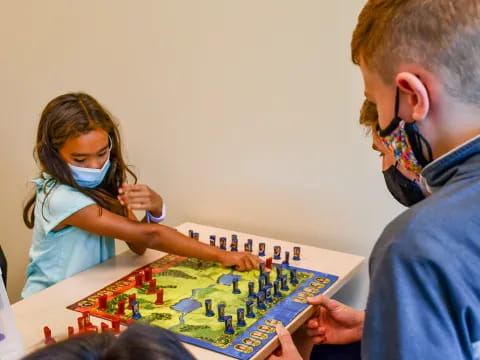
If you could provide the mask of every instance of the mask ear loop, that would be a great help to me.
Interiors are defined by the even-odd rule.
[[[113,147],[113,141],[110,135],[108,133],[109,142],[110,146],[109,144],[109,151],[110,153]]]
[[[405,125],[405,129],[412,149],[419,149],[417,154],[414,150],[414,154],[421,166],[424,167],[430,163],[433,159],[433,155],[431,147],[427,140],[420,133],[415,123]],[[423,153],[423,149],[426,149],[428,155],[425,157]]]
[[[377,126],[377,131],[379,136],[383,138],[390,135],[393,131],[397,129],[399,125],[402,120],[398,115],[399,111],[399,107],[400,91],[398,87],[396,88],[395,109],[395,116],[391,123],[386,128],[382,130],[379,125],[378,123]]]

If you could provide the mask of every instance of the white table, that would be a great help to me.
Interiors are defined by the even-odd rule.
[[[61,338],[66,337],[68,326],[75,326],[79,313],[65,308],[69,305],[126,275],[130,272],[159,258],[165,254],[158,251],[148,250],[142,257],[127,251],[110,259],[105,262],[65,280],[13,305],[14,316],[28,352],[34,350],[43,344],[43,326],[49,326],[54,337]],[[360,256],[323,249],[264,237],[191,223],[184,223],[176,228],[181,232],[187,234],[190,229],[200,233],[201,242],[207,242],[210,234],[217,234],[217,239],[222,236],[230,238],[232,234],[237,234],[239,238],[239,250],[242,252],[243,240],[249,238],[254,239],[254,245],[262,242],[266,242],[266,257],[272,256],[273,245],[281,245],[282,251],[289,249],[292,255],[293,246],[301,246],[301,260],[294,264],[298,267],[327,273],[338,276],[338,280],[326,291],[327,295],[331,296],[350,280],[359,269],[364,258]],[[219,360],[232,359],[224,355],[191,345],[187,344],[187,348],[199,359]],[[292,332],[298,328],[313,312],[313,307],[309,306],[305,311],[300,314],[288,328]],[[275,338],[269,343],[253,359],[264,359],[279,343]],[[92,323],[99,325],[102,320],[92,317]],[[254,254],[258,249],[258,244],[254,248]]]

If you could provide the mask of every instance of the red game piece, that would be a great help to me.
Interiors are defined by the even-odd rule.
[[[91,312],[88,311],[84,312],[82,316],[83,316],[84,320],[84,327],[86,327],[90,325],[91,325],[90,317],[90,313]]]
[[[129,305],[129,308],[131,308],[131,303],[136,301],[136,295],[135,293],[128,296]]]
[[[100,295],[98,298],[98,309],[101,310],[106,310],[107,308],[107,296],[106,294],[104,295]]]
[[[118,306],[116,314],[119,315],[125,315],[125,300],[120,300],[119,302],[118,300],[117,306]]]
[[[147,294],[155,294],[156,292],[156,279],[152,279],[154,280],[150,280],[149,284],[149,288]]]
[[[111,322],[112,328],[115,333],[119,333],[120,331],[120,319],[113,319]]]
[[[137,288],[141,288],[143,285],[143,274],[139,272],[135,276],[135,287]]]
[[[90,333],[98,333],[98,326],[92,325],[91,323],[85,328],[85,332]]]
[[[82,317],[79,317],[77,320],[79,333],[83,332],[86,325],[85,323],[85,319],[82,315]]]
[[[68,338],[69,338],[73,337],[74,333],[74,327],[70,326],[68,328]]]
[[[52,344],[56,342],[54,338],[51,335],[51,331],[49,327],[45,326],[43,329],[45,339],[44,343],[47,345],[48,345]]]
[[[107,332],[109,331],[109,327],[107,323],[103,322],[101,322],[101,327],[102,333]]]
[[[151,280],[152,280],[152,269],[149,265],[149,267],[145,268],[144,273],[145,277],[145,281],[148,282]]]
[[[272,268],[272,257],[270,257],[266,259],[265,268],[266,266],[266,268],[271,270]]]
[[[157,292],[157,298],[155,302],[156,305],[163,305],[164,302],[163,301],[164,290],[163,289],[159,289]]]

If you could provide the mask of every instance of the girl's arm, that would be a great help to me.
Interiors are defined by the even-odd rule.
[[[131,242],[127,242],[127,244],[131,251],[132,251],[139,255],[143,255],[145,252],[147,248],[146,247],[139,244],[136,244]],[[128,212],[128,218],[134,221],[137,221],[138,223],[138,219],[134,213],[130,210]],[[145,219],[145,218],[141,221],[146,222]]]
[[[63,221],[61,225],[72,225],[89,232],[122,240],[132,244],[136,247],[140,246],[182,256],[190,257],[219,262],[226,266],[235,266],[237,270],[241,271],[256,268],[261,261],[259,258],[249,253],[241,252],[228,252],[205,244],[189,238],[173,229],[159,224],[152,224],[140,223],[113,213],[96,205],[90,205],[78,211]]]

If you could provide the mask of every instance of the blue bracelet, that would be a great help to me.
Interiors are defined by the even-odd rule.
[[[146,211],[146,216],[148,224],[149,223],[159,223],[165,220],[166,216],[166,207],[165,203],[163,203],[161,216],[160,217],[156,217],[152,215],[149,211]]]

